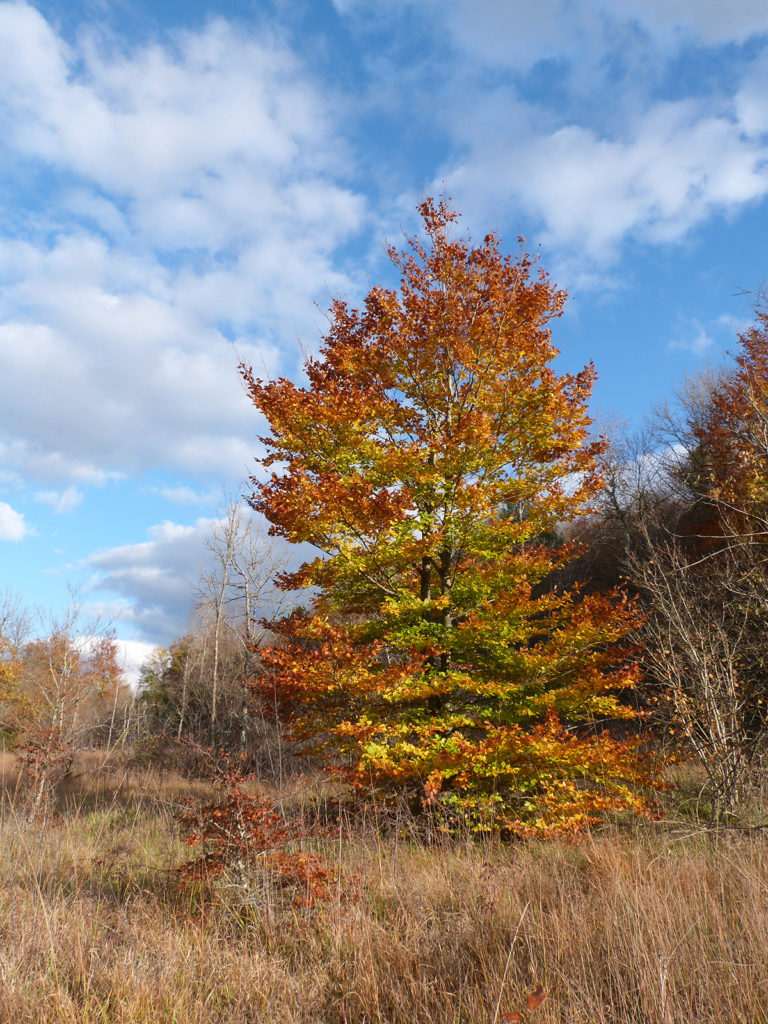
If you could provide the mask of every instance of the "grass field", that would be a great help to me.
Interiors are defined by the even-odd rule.
[[[342,823],[322,851],[337,871],[333,900],[298,909],[263,870],[252,869],[205,884],[181,885],[174,869],[189,856],[174,816],[184,795],[203,802],[212,796],[208,786],[154,770],[120,767],[94,753],[81,761],[59,797],[58,813],[43,826],[25,817],[12,757],[5,755],[0,766],[4,782],[0,882],[0,1022],[34,1022],[226,1024],[296,1022],[335,1024],[495,1024],[514,1011],[535,1024],[754,1024],[768,1021],[768,844],[760,832],[720,835],[651,825],[607,829],[576,844],[563,842],[493,845],[454,840],[430,846],[414,837],[407,821],[384,828],[380,819]],[[542,1006],[529,1012],[524,999],[540,983],[548,995]],[[296,801],[304,781],[276,797]]]

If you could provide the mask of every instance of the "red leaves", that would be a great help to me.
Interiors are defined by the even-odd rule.
[[[540,1007],[546,999],[546,993],[542,985],[540,983],[533,992],[528,994],[526,998],[526,1004],[529,1010],[534,1010]]]
[[[187,878],[210,878],[236,867],[241,870],[246,867],[266,871],[282,888],[292,891],[294,904],[310,906],[317,900],[330,899],[329,885],[333,879],[332,872],[319,856],[302,850],[301,843],[319,831],[300,822],[288,820],[270,800],[248,794],[235,774],[231,773],[225,776],[225,796],[224,801],[193,809],[177,817],[187,832],[183,839],[190,847],[203,847],[201,856],[181,866],[178,873]]]
[[[768,443],[765,426],[768,415],[768,309],[763,305],[756,308],[756,323],[739,336],[739,350],[735,356],[736,368],[714,387],[699,422],[691,422],[694,435],[700,444],[699,461],[701,468],[694,484],[709,499],[706,508],[710,520],[704,523],[704,532],[716,539],[735,529],[762,537],[768,478],[766,471]],[[732,519],[727,530],[717,519],[722,516]],[[696,522],[696,533],[702,533],[702,525]]]
[[[526,996],[526,1005],[529,1011],[533,1011],[539,1008],[546,1001],[547,994],[543,986],[540,984],[536,986],[535,990]],[[522,1012],[516,1011],[510,1011],[501,1015],[501,1019],[508,1024],[522,1024],[526,1019]]]
[[[577,516],[597,491],[602,442],[589,442],[588,397],[596,374],[590,364],[576,375],[555,373],[549,324],[561,314],[565,299],[528,255],[504,256],[493,234],[476,247],[446,231],[456,216],[443,201],[425,200],[421,207],[426,239],[409,238],[403,251],[389,250],[402,278],[397,292],[374,287],[359,310],[334,301],[319,358],[307,361],[308,386],[301,388],[286,380],[263,383],[241,368],[249,393],[271,426],[264,465],[283,468],[256,486],[251,502],[285,538],[312,543],[324,554],[279,581],[288,589],[311,589],[314,607],[274,625],[276,647],[260,652],[266,673],[256,684],[297,741],[330,759],[363,790],[407,791],[414,805],[437,805],[466,816],[472,826],[546,835],[583,828],[609,808],[641,807],[630,788],[640,782],[633,745],[613,742],[590,727],[594,721],[633,716],[615,697],[636,681],[622,641],[638,617],[622,599],[559,591],[550,582],[576,552],[557,545],[556,525]]]

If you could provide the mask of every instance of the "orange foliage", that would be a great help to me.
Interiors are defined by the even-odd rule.
[[[185,842],[192,847],[200,847],[202,851],[199,857],[183,865],[179,870],[186,878],[206,878],[218,875],[228,869],[258,866],[269,872],[272,882],[293,893],[293,903],[298,906],[312,906],[316,900],[327,900],[332,895],[329,886],[333,879],[332,872],[319,856],[294,847],[298,841],[303,841],[319,831],[288,820],[268,799],[250,794],[243,787],[244,780],[232,771],[224,776],[225,795],[223,800],[193,809],[178,817],[185,829]]]
[[[549,323],[560,315],[565,299],[528,255],[504,256],[493,234],[476,247],[450,236],[456,216],[443,202],[421,203],[426,239],[410,238],[406,249],[388,251],[402,278],[398,291],[373,287],[359,311],[337,299],[319,359],[308,359],[306,388],[285,379],[265,383],[241,367],[250,396],[271,425],[263,465],[272,469],[268,480],[255,482],[251,504],[271,521],[272,533],[319,548],[320,556],[281,578],[285,589],[313,588],[312,608],[272,625],[280,640],[262,655],[269,671],[261,683],[297,739],[330,759],[361,789],[406,789],[427,803],[447,805],[485,828],[489,824],[522,834],[578,830],[610,808],[644,808],[635,788],[651,781],[637,763],[635,744],[610,738],[600,723],[633,715],[619,696],[637,680],[624,639],[638,621],[637,610],[620,594],[586,596],[556,587],[557,572],[576,552],[551,540],[559,524],[584,512],[600,483],[601,441],[590,440],[587,402],[595,375],[591,365],[577,374],[556,374]]]
[[[765,534],[765,508],[768,491],[768,309],[757,307],[756,323],[739,337],[739,350],[735,357],[736,369],[722,383],[714,394],[708,414],[697,431],[702,450],[700,457],[702,464],[700,484],[702,491],[710,496],[722,515],[734,514],[733,527],[748,533],[750,529]]]

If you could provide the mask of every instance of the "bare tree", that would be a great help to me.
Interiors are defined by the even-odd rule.
[[[18,651],[28,637],[31,631],[31,616],[29,612],[23,605],[20,597],[11,590],[6,589],[0,595],[0,648],[2,652]]]
[[[768,746],[768,690],[766,640],[768,629],[768,498],[761,467],[765,465],[766,376],[757,363],[742,361],[735,371],[711,371],[685,382],[674,404],[657,409],[642,452],[618,449],[619,471],[614,479],[608,478],[602,512],[604,524],[619,523],[624,540],[619,557],[622,570],[646,606],[647,620],[639,636],[650,689],[657,691],[660,711],[704,769],[715,817],[736,816],[744,811]],[[741,465],[747,466],[747,487],[738,480]]]
[[[254,746],[266,746],[268,727],[263,714],[254,716],[252,677],[261,670],[258,651],[268,631],[263,621],[279,617],[286,599],[276,582],[288,558],[266,534],[257,516],[242,503],[229,498],[220,517],[214,523],[207,541],[208,558],[198,585],[196,614],[188,634],[175,640],[167,650],[161,649],[142,667],[142,702],[147,729],[160,736],[219,746],[249,754]]]
[[[217,729],[217,704],[218,700],[220,641],[229,581],[235,545],[239,528],[240,512],[234,504],[228,503],[224,518],[214,526],[206,545],[212,557],[212,566],[202,571],[200,583],[200,599],[202,606],[213,615],[213,661],[211,685],[211,708],[210,719],[211,741],[214,743]]]
[[[245,744],[247,725],[247,678],[252,665],[252,654],[262,641],[265,629],[259,624],[262,619],[275,617],[285,597],[275,586],[275,578],[286,564],[286,556],[279,555],[273,542],[258,529],[254,514],[240,501],[230,498],[226,501],[222,515],[213,526],[206,545],[211,557],[208,566],[202,571],[198,592],[198,608],[203,618],[208,620],[208,631],[212,638],[212,660],[210,686],[211,741],[215,742],[218,730],[222,659],[222,638],[225,631],[235,638],[242,651],[240,718],[241,722],[241,746]]]
[[[754,601],[746,591],[744,567],[731,549],[698,559],[688,542],[670,533],[663,539],[657,534],[646,539],[646,557],[631,556],[629,570],[645,599],[649,615],[641,632],[643,662],[649,676],[660,682],[661,711],[690,747],[707,775],[715,819],[740,814],[761,764],[768,737],[765,630],[766,619],[759,602]]]

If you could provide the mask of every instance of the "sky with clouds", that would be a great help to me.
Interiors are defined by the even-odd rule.
[[[261,424],[244,396],[235,368],[242,359],[264,375],[299,376],[303,353],[317,348],[332,296],[358,300],[373,283],[394,283],[384,247],[415,227],[415,205],[425,193],[448,192],[474,235],[494,228],[515,248],[521,233],[571,299],[556,331],[562,369],[574,370],[593,358],[599,374],[594,409],[635,423],[687,374],[730,349],[768,269],[768,7],[763,0],[510,0],[186,0],[45,0],[0,2],[0,581],[32,603],[54,608],[64,602],[67,583],[83,583],[91,603],[117,616],[117,631],[136,654],[185,630],[207,534],[225,491],[237,493],[254,464]]]

